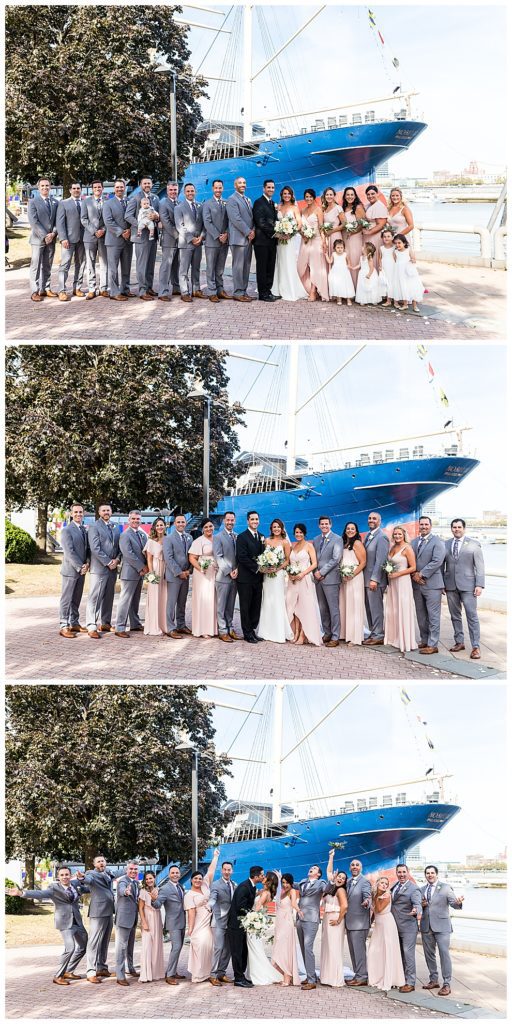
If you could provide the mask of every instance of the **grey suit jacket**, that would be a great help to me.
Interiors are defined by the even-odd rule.
[[[160,221],[162,225],[161,232],[161,244],[162,248],[176,248],[178,243],[178,232],[175,222],[175,210],[177,203],[172,201],[167,197],[160,201],[159,209]]]
[[[316,879],[305,892],[309,884],[309,880],[306,878],[299,883],[299,905],[305,922],[314,923],[318,923],[320,919],[320,904],[327,882],[323,879]]]
[[[147,565],[146,560],[142,551],[147,542],[147,536],[142,530],[134,531],[130,526],[121,533],[119,541],[119,545],[122,556],[122,563],[120,577],[121,580],[136,580],[140,578],[140,571]],[[141,544],[136,538],[140,536]]]
[[[79,575],[83,564],[88,561],[89,553],[89,549],[87,532],[84,539],[81,529],[71,522],[62,530],[61,539],[61,545],[64,553],[60,573],[64,576],[75,576]]]
[[[418,557],[418,547],[420,538],[415,538],[411,545],[416,557],[416,568],[426,580],[426,584],[417,584],[411,577],[413,588],[425,589],[444,589],[444,583],[442,569],[445,559],[446,551],[444,542],[437,536],[430,534],[428,542],[424,544],[420,554]]]
[[[425,932],[430,929],[434,932],[451,933],[453,929],[449,912],[449,908],[462,909],[462,905],[457,899],[451,886],[447,883],[437,881],[432,891],[430,904],[424,907],[420,927],[421,932]],[[428,884],[421,887],[421,897],[426,896]]]
[[[485,588],[485,570],[482,550],[479,542],[471,538],[463,537],[459,547],[459,558],[455,560],[452,554],[453,538],[445,542],[445,559],[443,570],[444,586],[446,590],[473,591],[475,587]]]
[[[192,543],[192,537],[184,531],[185,541],[185,550],[181,538],[175,529],[171,533],[165,536],[163,540],[163,554],[167,570],[166,575],[167,580],[179,576],[180,573],[191,568],[188,557],[188,552]]]
[[[339,586],[340,582],[339,567],[343,554],[343,549],[342,538],[331,531],[321,553],[320,549],[324,535],[319,535],[313,539],[313,543],[317,556],[318,566],[318,570],[324,578],[323,585],[335,585]]]
[[[97,204],[95,198],[91,196],[82,201],[81,206],[82,213],[81,218],[82,225],[84,229],[84,243],[86,247],[99,241],[95,234],[96,230],[104,229],[105,225],[103,215],[103,203],[107,200],[101,200],[101,210],[98,210]],[[101,238],[106,239],[104,234]]]
[[[139,884],[137,880],[130,879],[127,875],[123,874],[118,881],[116,899],[116,908],[115,921],[116,925],[126,928],[131,928],[136,924],[138,915],[138,904]]]
[[[96,869],[93,869],[86,872],[83,880],[91,894],[91,898],[88,912],[88,916],[96,918],[101,917],[108,917],[114,914],[114,903],[113,880],[119,878],[125,874],[124,869],[120,869],[117,871],[106,870],[101,872]]]
[[[346,928],[350,930],[362,930],[369,929],[370,925],[371,893],[371,885],[369,879],[361,874],[357,877],[356,884],[352,885],[353,879],[349,878],[347,882],[347,895],[348,905],[345,920]],[[363,907],[362,902],[368,900],[368,907]]]
[[[168,880],[159,889],[158,897],[153,903],[154,908],[165,907],[165,929],[170,932],[175,929],[185,929],[185,925],[186,919],[184,907],[184,895],[172,881]]]
[[[202,210],[205,234],[205,247],[218,248],[222,248],[223,244],[227,245],[229,242],[221,243],[219,240],[219,235],[228,232],[228,218],[225,201],[221,199],[219,203],[215,198],[210,198],[203,203]]]
[[[57,883],[51,883],[46,890],[23,890],[23,898],[39,900],[49,899],[54,903],[55,911],[55,927],[60,930],[66,930],[76,925],[83,925],[78,899],[71,903],[64,887]],[[73,879],[70,884],[80,894],[88,892],[88,887],[84,884]]]
[[[103,217],[106,228],[105,242],[107,246],[119,246],[126,240],[121,237],[124,230],[131,229],[131,225],[126,218],[121,201],[115,197],[105,200],[103,207]]]
[[[49,216],[46,203],[38,193],[36,196],[28,201],[28,218],[31,229],[31,233],[29,239],[30,244],[38,245],[42,247],[46,244],[44,240],[45,236],[56,229],[56,219],[59,203],[54,197],[50,196],[51,212]]]
[[[226,203],[226,208],[229,224],[229,243],[232,245],[250,245],[248,235],[253,228],[254,224],[251,202],[235,191],[228,199]]]
[[[212,910],[214,923],[219,927],[227,928],[227,921],[231,904],[231,893],[229,884],[222,878],[213,882],[210,888],[210,897],[208,905]],[[237,884],[231,879],[231,884],[234,890]]]
[[[146,227],[143,228],[140,236],[138,236],[138,216],[142,197],[142,193],[138,193],[137,195],[131,196],[128,202],[126,213],[126,217],[132,228],[131,241],[137,244],[143,243],[149,240],[149,233]],[[150,197],[152,209],[156,212],[159,213],[159,200],[156,194],[151,193]],[[154,221],[155,230],[154,239],[158,240],[158,221]]]
[[[218,568],[216,575],[216,582],[223,583],[233,583],[230,573],[236,568],[236,533],[233,531],[230,536],[224,527],[213,539],[213,555]]]
[[[384,531],[379,527],[374,533],[372,539],[368,543],[368,534],[365,540],[365,547],[367,560],[363,573],[365,586],[368,587],[371,581],[375,581],[381,586],[387,586],[387,576],[382,567],[388,558],[390,543],[388,538]]]
[[[391,912],[395,919],[398,929],[406,927],[411,925],[411,923],[417,926],[417,919],[411,914],[411,910],[415,908],[419,919],[422,913],[420,888],[408,878],[401,893],[396,895],[399,885],[398,881],[391,889]]]
[[[71,197],[60,202],[57,209],[56,223],[58,234],[60,241],[66,240],[73,244],[83,240],[84,234],[84,229],[81,221],[82,207],[82,203],[80,200],[80,215],[79,215],[75,200]]]
[[[99,519],[89,527],[88,536],[90,555],[90,573],[102,576],[109,576],[111,571],[107,567],[108,563],[120,555],[120,547],[119,543],[121,532],[117,525],[111,525],[112,535],[111,541],[108,527],[103,520]]]
[[[195,218],[190,205],[186,199],[179,202],[175,208],[174,213],[175,225],[178,232],[178,249],[196,249],[192,244],[192,238],[200,236],[204,238],[204,230],[202,208],[202,204],[195,202],[196,213]]]

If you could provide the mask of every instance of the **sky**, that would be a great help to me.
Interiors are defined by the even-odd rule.
[[[400,685],[360,684],[342,705],[309,739],[311,754],[319,774],[321,787],[306,794],[334,793],[422,778],[429,766],[453,776],[445,781],[447,801],[460,805],[461,811],[440,834],[422,842],[421,853],[435,861],[464,861],[467,854],[480,853],[492,857],[505,848],[507,833],[501,782],[505,777],[505,687],[497,685],[475,686],[465,684],[409,684],[404,689],[411,702],[405,704]],[[218,703],[213,712],[216,750],[247,758],[261,718],[243,713],[254,705],[255,696],[264,690],[254,709],[263,710],[269,687],[257,682],[232,688],[208,686],[207,699]],[[283,748],[287,752],[296,742],[287,711],[291,702],[299,709],[306,731],[351,690],[352,684],[311,684],[285,686]],[[248,765],[234,760],[232,769],[234,778],[226,780],[228,798],[255,798],[269,801],[270,777],[263,773],[253,786],[242,783]],[[284,761],[282,800],[306,796],[298,755],[293,754]],[[422,785],[403,788],[412,799],[421,799],[424,791]],[[340,807],[345,800],[329,801],[327,806]],[[270,747],[270,730],[267,730],[265,757]],[[433,752],[427,745],[426,736],[435,744]],[[243,725],[237,740],[232,742]]]
[[[506,489],[502,446],[496,441],[505,435],[505,395],[506,355],[504,346],[459,344],[429,346],[426,359],[419,359],[416,345],[368,344],[331,383],[321,397],[309,405],[298,418],[297,454],[309,456],[314,452],[343,445],[361,444],[361,451],[373,451],[374,443],[403,436],[440,430],[446,421],[453,417],[456,425],[473,427],[464,436],[467,455],[476,456],[481,463],[454,492],[450,490],[437,499],[437,509],[441,515],[479,516],[484,509],[506,509]],[[249,409],[269,409],[282,415],[272,416],[251,412],[246,413],[246,427],[238,430],[241,449],[270,451],[275,454],[284,454],[288,431],[285,371],[288,358],[287,346],[260,345],[231,347],[225,364],[230,378],[229,395]],[[298,405],[361,346],[353,344],[326,345],[300,346]],[[444,437],[422,442],[437,452]],[[439,402],[439,389],[443,390],[450,401],[447,409]],[[435,375],[430,384],[426,364],[431,365]],[[279,365],[271,366],[252,361],[246,357]]]
[[[351,3],[343,5],[331,4],[279,58],[294,110],[307,110],[388,95],[397,83],[404,89],[418,91],[416,112],[429,126],[408,152],[394,157],[389,170],[399,176],[428,176],[436,169],[462,170],[472,160],[486,163],[489,173],[502,171],[506,162],[506,134],[504,130],[506,83],[505,60],[506,40],[505,5],[371,5],[386,47],[379,43],[369,23],[367,7]],[[265,5],[265,18],[276,50],[317,8],[312,5]],[[194,71],[201,65],[201,73],[220,76],[228,35],[221,34],[204,60],[215,34],[200,28],[192,28],[189,37]],[[253,110],[254,120],[274,110],[274,100],[267,72],[258,77]],[[220,27],[223,17],[184,7],[184,16],[195,22]],[[253,70],[265,62],[259,28],[254,32],[255,50]],[[210,81],[210,97],[221,87]],[[214,4],[216,11],[227,13],[230,8]],[[399,69],[392,68],[392,58],[399,59]],[[204,113],[209,114],[210,103],[204,102]],[[237,100],[237,111],[244,104]]]

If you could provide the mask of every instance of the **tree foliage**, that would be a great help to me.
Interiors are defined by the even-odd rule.
[[[5,563],[29,564],[33,563],[37,551],[37,547],[35,541],[26,531],[12,523],[7,518],[5,521]]]
[[[6,164],[10,173],[34,182],[41,173],[49,174],[55,182],[63,182],[65,190],[74,176],[88,182],[95,173],[107,180],[119,174],[133,179],[146,172],[163,181],[170,175],[169,75],[157,72],[153,57],[155,49],[177,73],[177,138],[180,175],[189,160],[201,114],[198,100],[204,93],[205,80],[193,78],[187,41],[187,30],[172,17],[182,8],[159,5],[109,5],[15,5],[6,7]]]
[[[129,685],[8,686],[6,696],[6,845],[8,857],[23,857],[27,853],[61,859],[72,858],[90,863],[98,850],[114,862],[131,856],[188,861],[191,855],[191,753],[177,750],[180,729],[188,732],[199,751],[199,842],[203,851],[221,822],[221,804],[226,795],[221,779],[228,771],[229,759],[215,756],[210,708],[199,700],[199,686]]]

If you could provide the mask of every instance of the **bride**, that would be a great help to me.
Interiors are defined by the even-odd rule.
[[[307,299],[307,293],[299,277],[297,270],[297,262],[300,245],[300,238],[301,216],[293,191],[290,187],[284,186],[280,194],[281,201],[278,207],[278,221],[287,218],[295,222],[299,230],[286,244],[278,243],[277,248],[276,266],[272,288],[272,294],[280,295],[283,300],[294,301],[301,299]]]
[[[271,964],[264,950],[264,941],[262,937],[247,932],[248,962],[247,975],[255,986],[268,985],[281,982],[281,975]],[[256,899],[252,910],[265,909],[269,902],[275,899],[278,883],[278,877],[274,872],[268,871],[266,876],[262,891]]]
[[[257,635],[262,639],[280,643],[293,639],[293,632],[290,625],[286,608],[285,592],[286,580],[286,567],[289,563],[291,548],[283,522],[277,518],[272,521],[270,528],[270,536],[265,539],[265,548],[270,547],[277,553],[285,557],[279,568],[260,570],[264,574],[262,603]]]

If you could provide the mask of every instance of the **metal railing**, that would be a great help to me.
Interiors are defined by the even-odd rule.
[[[457,261],[461,263],[501,268],[506,268],[507,260],[505,242],[507,235],[507,226],[502,226],[493,233],[487,227],[478,225],[445,224],[435,223],[416,224],[413,229],[413,247],[416,253],[421,253],[423,249],[422,233],[424,232],[473,235],[478,237],[480,242],[480,252],[475,256],[467,256],[462,253],[457,255]],[[446,252],[440,254],[429,252],[428,258],[437,261],[446,262]]]

